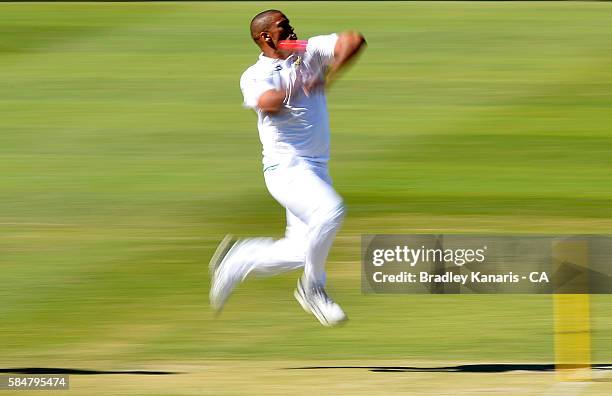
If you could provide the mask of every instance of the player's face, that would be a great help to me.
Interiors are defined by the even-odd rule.
[[[275,48],[280,40],[297,40],[297,36],[294,32],[293,28],[290,24],[289,19],[283,14],[279,13],[274,15],[270,27],[269,34],[273,42]]]

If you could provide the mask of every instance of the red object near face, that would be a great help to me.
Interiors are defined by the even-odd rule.
[[[278,48],[282,50],[294,52],[305,52],[308,42],[307,40],[281,40],[278,44]]]

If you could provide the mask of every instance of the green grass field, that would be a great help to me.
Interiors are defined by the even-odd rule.
[[[166,370],[184,373],[176,376],[101,375],[72,377],[72,394],[186,395],[291,394],[542,394],[554,384],[554,374],[537,372],[485,373],[384,373],[355,368],[308,371],[280,369],[309,366],[412,366],[435,367],[485,363],[553,363],[552,297],[543,295],[451,296],[427,295],[377,296],[360,294],[360,235],[365,233],[604,234],[612,233],[612,5],[601,3],[425,3],[384,2],[292,3],[221,3],[0,3],[0,281],[0,370],[15,367],[57,367],[98,370]],[[361,58],[329,91],[333,146],[330,166],[336,188],[344,196],[349,212],[328,264],[331,291],[352,319],[347,326],[330,331],[305,314],[291,296],[297,274],[246,282],[231,299],[221,319],[214,320],[208,308],[208,260],[223,234],[280,237],[284,230],[284,212],[264,189],[255,114],[242,108],[238,77],[259,54],[248,35],[249,18],[266,7],[284,9],[301,38],[353,28],[362,31],[370,44]],[[592,303],[593,359],[600,363],[612,363],[612,297],[595,296]],[[594,382],[580,391],[590,394],[610,394],[612,383]]]

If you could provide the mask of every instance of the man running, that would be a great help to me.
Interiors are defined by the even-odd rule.
[[[258,61],[244,72],[240,81],[245,107],[251,108],[257,113],[259,134],[263,147],[263,170],[266,185],[270,193],[286,210],[287,224],[285,238],[275,241],[270,238],[257,238],[234,241],[228,236],[221,243],[211,261],[212,280],[210,294],[211,307],[217,312],[221,310],[236,285],[250,275],[268,276],[304,267],[304,273],[298,281],[294,296],[304,309],[315,316],[323,325],[332,326],[345,321],[347,317],[341,308],[325,292],[326,277],[325,262],[336,234],[341,226],[345,211],[342,200],[333,188],[328,172],[330,134],[325,92],[325,83],[348,63],[363,47],[365,40],[361,34],[350,32],[312,37],[306,42],[299,42],[288,18],[279,10],[267,10],[256,15],[251,22],[250,29],[252,38],[261,51]],[[283,47],[284,40],[291,40],[304,45],[301,50],[295,50],[300,45]]]

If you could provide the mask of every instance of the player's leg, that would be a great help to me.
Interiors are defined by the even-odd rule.
[[[316,182],[310,187],[313,193],[309,198],[313,208],[307,220],[308,226],[308,237],[309,243],[306,251],[304,281],[310,284],[325,286],[326,280],[325,264],[330,250],[336,235],[342,224],[345,213],[345,208],[341,198],[334,189],[325,164],[310,163],[309,168],[316,177]]]
[[[287,225],[285,238],[276,241],[266,240],[259,241],[255,250],[251,252],[248,262],[243,264],[245,275],[273,275],[305,266],[305,278],[308,283],[325,284],[325,261],[335,235],[341,224],[344,211],[341,199],[325,178],[303,163],[299,163],[292,166],[282,167],[266,172],[265,177],[269,192],[287,211]]]
[[[336,234],[340,227],[344,216],[344,208],[341,197],[334,190],[324,165],[302,163],[289,169],[279,179],[271,175],[266,180],[268,188],[272,195],[296,217],[306,225],[307,231],[305,238],[306,249],[305,254],[304,275],[299,281],[295,296],[306,311],[313,313],[323,325],[334,325],[346,320],[346,316],[342,310],[326,293],[324,288],[326,279],[325,266],[326,259]]]
[[[324,326],[334,326],[347,320],[345,313],[327,294],[325,290],[326,277],[325,266],[328,254],[337,233],[341,226],[345,213],[344,206],[341,199],[332,186],[327,167],[323,164],[309,164],[310,168],[320,180],[324,182],[316,192],[316,196],[319,200],[317,209],[313,212],[309,222],[309,248],[307,249],[304,276],[299,280],[295,293],[295,297],[305,310],[313,314]]]
[[[308,232],[308,227],[297,217],[290,210],[286,209],[286,214],[287,224],[284,238],[274,241],[270,239],[259,239],[249,259],[243,264],[246,268],[244,272],[245,276],[270,276],[280,274],[289,271],[302,268],[305,262]]]
[[[286,218],[287,224],[285,234],[285,238],[296,241],[302,241],[304,252],[305,255],[305,249],[306,243],[303,241],[306,241],[308,237],[308,231],[309,233],[308,225],[295,215],[288,209],[286,209]]]
[[[240,241],[231,249],[221,264],[213,279],[211,290],[211,305],[216,309],[220,309],[235,286],[250,274],[264,276],[273,275],[305,266],[305,272],[300,289],[304,291],[306,305],[300,301],[305,308],[313,312],[322,323],[327,325],[334,324],[345,319],[344,313],[326,294],[323,288],[325,283],[325,262],[334,237],[342,222],[344,211],[341,199],[332,187],[324,169],[319,172],[301,164],[288,167],[280,167],[266,174],[266,184],[273,197],[288,210],[288,224],[286,237],[277,241],[266,238],[251,239]]]
[[[230,247],[227,238],[221,243],[210,264],[213,270],[210,293],[210,301],[212,308],[219,312],[236,286],[248,276],[270,276],[304,267],[305,258],[308,241],[308,227],[287,208],[287,225],[285,238],[275,241],[270,238],[254,238],[239,240]],[[266,177],[269,179],[275,179],[273,196],[283,205],[291,191],[281,187],[287,182],[287,173],[282,171]]]
[[[276,241],[271,238],[250,238],[237,241],[228,251],[221,261],[216,267],[213,273],[210,295],[211,305],[215,311],[219,312],[237,285],[249,276],[270,276],[304,267],[305,249],[304,241],[285,238]]]
[[[259,238],[240,241],[228,254],[224,267],[231,268],[228,272],[236,279],[242,280],[249,275],[269,276],[300,268],[305,266],[304,281],[310,285],[325,286],[325,262],[336,233],[341,226],[344,213],[344,207],[341,199],[332,187],[325,167],[316,168],[299,163],[292,166],[280,167],[265,173],[266,184],[271,194],[287,210],[287,226],[285,238],[275,241],[268,238]]]

